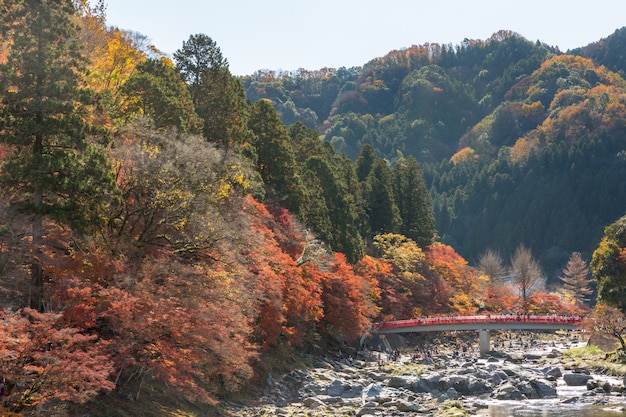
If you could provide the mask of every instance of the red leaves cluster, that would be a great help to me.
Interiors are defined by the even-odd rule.
[[[227,241],[211,248],[211,256],[183,257],[166,247],[126,259],[84,240],[77,250],[63,230],[50,230],[43,254],[50,310],[59,312],[43,314],[30,310],[7,314],[0,321],[0,357],[12,359],[2,362],[0,372],[21,387],[11,399],[15,408],[44,402],[51,398],[81,402],[116,387],[125,387],[137,395],[145,378],[157,378],[179,395],[191,401],[214,402],[223,394],[237,390],[255,378],[255,366],[263,356],[286,347],[307,348],[325,341],[355,341],[368,330],[372,320],[404,319],[424,314],[432,315],[474,313],[482,290],[482,279],[451,247],[435,244],[423,250],[405,238],[396,235],[384,241],[386,258],[365,257],[356,265],[350,265],[343,254],[322,254],[301,264],[295,261],[303,251],[305,233],[287,211],[280,209],[270,210],[250,196],[231,203],[239,210],[238,223],[229,226],[245,231],[239,241]],[[510,309],[516,301],[506,294],[495,293],[495,289],[483,299],[493,311]],[[530,301],[537,312],[557,308],[554,297],[538,295]]]
[[[61,325],[60,314],[40,313],[31,309],[24,309],[19,312],[4,312],[0,322],[0,373],[5,379],[10,391],[8,403],[14,410],[18,411],[27,406],[44,404],[52,399],[76,402],[84,402],[92,398],[101,391],[113,389],[115,385],[110,378],[114,370],[113,364],[105,348],[98,340],[97,336],[86,335],[76,328]]]

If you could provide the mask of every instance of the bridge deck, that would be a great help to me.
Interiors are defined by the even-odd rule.
[[[583,319],[579,317],[542,316],[487,315],[467,316],[424,318],[376,323],[372,326],[372,333],[396,333],[465,330],[485,330],[508,329],[545,330],[570,329],[577,329]]]

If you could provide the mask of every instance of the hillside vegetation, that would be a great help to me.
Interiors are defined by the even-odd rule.
[[[467,259],[476,262],[487,249],[498,251],[505,257],[510,257],[520,242],[532,248],[553,280],[572,251],[581,251],[587,259],[600,239],[604,227],[623,214],[626,201],[624,147],[625,131],[623,60],[626,29],[620,29],[608,38],[566,54],[539,42],[534,43],[513,32],[500,31],[486,41],[465,39],[460,45],[427,44],[394,51],[361,67],[280,73],[261,71],[242,79],[247,93],[252,100],[263,98],[270,99],[285,123],[299,121],[314,129],[340,152],[354,159],[364,144],[371,145],[377,154],[393,164],[398,158],[413,156],[421,165],[434,206],[437,231],[443,242],[452,245]]]
[[[303,355],[354,345],[374,321],[441,315],[489,313],[574,314],[589,311],[592,296],[587,258],[574,250],[589,251],[600,240],[602,226],[615,220],[624,206],[624,81],[620,75],[586,57],[565,54],[503,32],[486,41],[467,41],[457,48],[429,45],[391,53],[360,68],[286,74],[259,73],[242,79],[233,77],[218,45],[207,34],[192,34],[169,59],[140,34],[107,26],[104,3],[66,0],[21,0],[0,4],[0,375],[8,390],[5,408],[16,414],[180,415],[219,408],[223,400],[250,393],[271,374],[298,364]],[[562,268],[561,285],[545,286],[546,276],[532,252]],[[608,265],[624,244],[607,240],[599,266]]]

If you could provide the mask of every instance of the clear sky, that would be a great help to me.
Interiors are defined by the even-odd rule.
[[[205,33],[218,44],[234,75],[249,75],[260,69],[283,70],[333,68],[359,66],[392,50],[428,43],[459,44],[464,38],[485,40],[500,29],[515,31],[531,41],[538,40],[566,51],[605,38],[626,24],[626,0],[434,0],[428,1],[414,0],[120,0],[105,0],[107,4],[107,20],[109,25],[142,33],[162,52],[171,55],[193,34]]]

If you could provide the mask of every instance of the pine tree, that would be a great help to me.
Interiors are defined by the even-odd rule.
[[[138,114],[150,116],[157,129],[165,129],[175,127],[184,133],[202,133],[202,121],[196,113],[191,98],[189,90],[168,59],[148,59],[137,66],[136,70],[122,87],[122,92],[125,96],[125,113],[129,116]]]
[[[402,220],[402,224],[400,228],[400,233],[414,240],[420,247],[424,248],[432,243],[435,233],[435,222],[433,206],[430,196],[427,191],[422,171],[417,161],[414,157],[410,156],[400,160],[393,166],[392,170],[395,202],[399,209]]]
[[[564,290],[571,294],[578,304],[584,304],[589,302],[591,294],[593,293],[591,286],[592,280],[590,276],[590,271],[586,263],[579,252],[573,252],[568,260],[567,265],[562,271],[563,275],[559,277],[564,284]]]
[[[2,35],[11,42],[5,63],[0,66],[0,82],[3,98],[0,108],[0,140],[14,150],[4,161],[2,167],[2,179],[6,185],[23,193],[14,195],[15,200],[36,213],[33,229],[32,295],[30,305],[36,309],[41,308],[42,287],[41,268],[36,255],[42,232],[42,215],[48,214],[76,228],[84,229],[100,221],[102,217],[98,209],[110,194],[114,181],[108,159],[101,149],[87,140],[89,134],[102,133],[87,122],[90,95],[80,86],[83,63],[75,38],[76,27],[72,20],[75,12],[72,0],[18,0],[7,5],[1,18]]]
[[[257,157],[257,168],[261,175],[267,189],[267,195],[275,201],[279,202],[295,214],[299,214],[303,206],[305,197],[305,191],[299,175],[294,154],[287,131],[276,112],[269,102],[262,100],[252,105],[248,126],[254,137],[254,141]]]
[[[248,110],[248,105],[243,87],[237,78],[233,77],[228,68],[228,62],[223,56],[215,41],[203,34],[191,35],[188,41],[183,42],[183,47],[174,53],[176,67],[189,87],[196,112],[204,121],[203,134],[207,140],[227,148],[244,143],[248,139],[249,133],[246,128],[246,114]]]
[[[188,40],[183,42],[182,48],[176,51],[173,56],[176,63],[176,67],[182,75],[184,81],[188,83],[194,103],[196,103],[201,93],[200,89],[203,82],[202,78],[204,73],[208,70],[217,71],[228,67],[228,62],[223,56],[215,41],[205,34],[191,35]]]
[[[374,161],[374,163],[364,183],[365,198],[367,206],[366,210],[369,220],[369,226],[373,235],[384,233],[398,233],[400,227],[402,223],[402,219],[394,197],[392,178],[391,171],[383,159],[379,158]]]
[[[354,264],[363,257],[363,243],[357,227],[358,213],[354,211],[349,201],[350,197],[346,186],[332,170],[328,162],[320,157],[313,156],[306,161],[306,169],[316,177],[319,191],[318,195],[312,196],[309,200],[313,201],[319,199],[324,201],[327,209],[326,217],[330,220],[329,228],[319,236],[329,243],[333,250],[345,254],[349,262]]]

